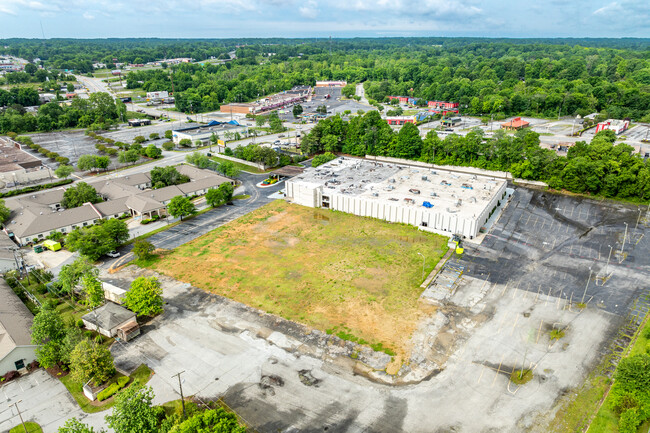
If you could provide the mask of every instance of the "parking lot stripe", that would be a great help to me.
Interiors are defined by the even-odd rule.
[[[505,353],[503,356],[502,354],[502,358],[497,369],[491,386],[493,386],[496,381],[497,378],[500,372],[500,369],[502,365],[503,361],[505,357]]]

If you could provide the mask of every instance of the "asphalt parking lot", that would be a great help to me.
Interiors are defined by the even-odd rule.
[[[168,377],[185,369],[188,392],[206,399],[221,397],[259,431],[444,432],[545,431],[559,398],[577,388],[602,356],[641,293],[647,292],[648,260],[647,220],[632,207],[517,188],[510,203],[480,246],[466,245],[465,255],[452,261],[464,269],[452,294],[429,314],[424,314],[419,329],[410,337],[415,350],[399,374],[401,385],[384,386],[377,381],[389,379],[376,364],[369,373],[349,357],[348,343],[326,340],[298,325],[165,278],[164,295],[168,303],[167,312],[131,344],[115,348],[115,356],[126,367],[147,359],[159,378],[152,382],[157,395],[175,398],[174,383]],[[535,371],[533,380],[524,386],[513,385],[509,375],[522,365]],[[125,269],[113,277],[131,279],[146,271]],[[563,329],[567,335],[557,342],[549,337],[551,329]]]
[[[13,404],[22,400],[18,405],[24,420],[38,422],[45,433],[55,433],[69,418],[76,417],[85,423],[97,429],[105,427],[104,418],[105,413],[87,414],[83,412],[62,383],[52,377],[41,368],[28,375],[8,383],[0,387],[0,431],[5,432],[20,424],[18,414]]]
[[[344,113],[347,109],[353,114],[360,110],[366,112],[370,110],[376,110],[376,108],[368,105],[362,104],[354,100],[342,100],[341,88],[332,87],[332,88],[319,87],[314,89],[314,95],[311,101],[302,103],[303,113],[312,113],[316,112],[317,107],[323,105],[327,106],[328,116],[334,115],[340,113]],[[294,122],[300,120],[293,116],[292,107],[286,107],[283,114],[278,115],[283,121]],[[329,99],[324,98],[327,94],[331,95]]]

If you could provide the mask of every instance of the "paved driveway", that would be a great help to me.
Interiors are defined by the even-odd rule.
[[[104,416],[111,411],[92,414],[84,413],[62,383],[51,377],[45,370],[40,369],[28,375],[8,383],[0,388],[0,432],[5,433],[21,422],[13,404],[21,400],[18,404],[24,420],[36,422],[43,428],[44,433],[54,433],[70,418],[75,417],[92,426],[96,429],[105,428]]]

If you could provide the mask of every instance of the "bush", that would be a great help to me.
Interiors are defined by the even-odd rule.
[[[21,376],[20,375],[17,370],[11,370],[13,371],[9,371],[2,377],[4,378],[4,382],[7,382],[15,379]]]
[[[229,156],[233,156],[234,154],[233,150],[231,148],[227,147],[224,150],[224,155]]]
[[[54,160],[59,156],[58,153],[54,152],[50,152],[46,155],[49,159],[53,159]]]
[[[89,330],[85,332],[84,331],[84,336],[89,339],[92,339],[93,335],[93,332]]]
[[[82,319],[78,319],[75,323],[76,327],[78,328],[82,328],[84,327],[84,323]]]
[[[162,148],[167,151],[169,151],[173,150],[175,146],[173,142],[171,141],[169,141],[162,144]]]
[[[127,385],[130,379],[128,376],[122,376],[117,379],[117,382],[111,384],[106,388],[98,394],[97,399],[100,401],[106,400],[115,394]]]
[[[111,397],[119,391],[119,386],[117,383],[113,383],[103,390],[97,395],[97,400],[99,401],[103,401]]]
[[[139,222],[143,225],[146,225],[152,222],[152,219],[144,219]]]
[[[47,293],[47,288],[45,284],[38,284],[36,287],[35,291],[39,294],[43,295],[43,294]]]
[[[38,153],[42,154],[43,155],[47,155],[50,151],[47,149],[43,147],[41,147],[38,149]]]
[[[145,137],[143,136],[137,136],[132,140],[136,143],[140,144],[145,142],[146,141],[147,141]]]
[[[27,368],[31,371],[32,370],[39,368],[40,366],[37,360],[35,360],[30,363],[29,363]]]
[[[58,163],[64,165],[68,164],[70,160],[66,157],[62,157],[60,156],[55,159],[55,161]]]

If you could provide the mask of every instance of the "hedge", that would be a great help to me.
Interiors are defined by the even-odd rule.
[[[29,193],[47,189],[54,188],[60,186],[69,184],[75,181],[72,179],[65,179],[56,182],[38,185],[31,186],[16,190],[12,190],[4,193],[0,193],[0,198],[11,197],[17,195]]]
[[[130,379],[128,376],[122,376],[118,378],[116,383],[113,383],[106,388],[97,395],[97,400],[101,401],[105,400],[111,397],[121,389],[124,388]]]

